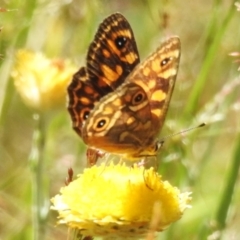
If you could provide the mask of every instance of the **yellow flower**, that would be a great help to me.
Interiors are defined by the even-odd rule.
[[[83,236],[100,236],[111,237],[114,239],[123,237],[130,238],[135,238],[144,237],[148,232],[150,223],[156,215],[155,210],[157,205],[157,211],[159,214],[159,218],[155,227],[154,231],[161,231],[171,223],[181,218],[184,210],[190,207],[190,193],[180,193],[179,189],[170,185],[168,181],[162,181],[161,176],[152,169],[145,169],[136,165],[132,168],[125,165],[117,165],[111,164],[107,166],[103,164],[100,166],[94,166],[85,170],[77,179],[61,189],[59,194],[52,199],[53,206],[51,208],[59,212],[59,224],[66,224],[71,228],[78,229]]]
[[[39,53],[35,53],[30,51],[24,50],[19,50],[16,55],[16,62],[12,74],[16,88],[26,105],[40,111],[48,109],[58,105],[64,102],[66,98],[66,89],[68,84],[71,79],[73,74],[76,70],[69,60],[53,59],[51,60],[46,58],[43,54]]]

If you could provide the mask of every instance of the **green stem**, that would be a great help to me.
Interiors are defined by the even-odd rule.
[[[201,94],[206,84],[207,78],[211,69],[211,67],[217,55],[217,52],[223,36],[232,17],[235,10],[234,4],[235,0],[234,0],[229,10],[221,24],[219,30],[215,32],[215,36],[212,43],[209,48],[204,61],[203,64],[201,71],[197,79],[196,78],[196,83],[192,90],[189,98],[187,108],[186,106],[185,112],[187,116],[192,115],[197,106],[199,97]]]
[[[240,134],[237,139],[237,143],[236,147],[232,161],[232,165],[230,166],[230,170],[227,177],[226,185],[224,190],[216,213],[215,220],[217,224],[218,229],[222,230],[225,227],[227,215],[231,202],[234,191],[235,183],[237,182],[240,165]]]
[[[212,222],[212,226],[209,225],[209,223],[204,223],[204,225],[202,228],[198,239],[208,239],[210,235],[218,232],[217,236],[214,239],[218,240],[221,239],[221,231],[225,228],[227,217],[228,212],[231,204],[232,197],[234,193],[235,182],[236,183],[238,179],[238,175],[240,167],[240,133],[237,140],[237,143],[232,161],[229,172],[226,179],[226,184],[224,189],[220,198],[219,204],[216,212],[215,217]]]
[[[46,196],[46,189],[44,185],[43,171],[44,169],[44,157],[46,137],[45,126],[45,122],[43,116],[35,113],[34,118],[37,122],[37,125],[33,135],[33,144],[29,160],[32,172],[32,206],[33,228],[33,239],[38,240],[43,240],[45,233],[45,225],[47,217],[48,212],[48,208],[45,204]]]

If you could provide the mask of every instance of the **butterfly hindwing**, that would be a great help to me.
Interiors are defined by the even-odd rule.
[[[68,87],[68,93],[69,99],[68,106],[68,110],[70,114],[73,123],[73,127],[76,132],[81,136],[82,136],[82,128],[83,122],[87,119],[89,115],[91,110],[94,108],[94,104],[99,101],[99,100],[101,96],[100,95],[95,89],[87,74],[86,68],[82,67],[78,72],[74,74],[71,84]]]

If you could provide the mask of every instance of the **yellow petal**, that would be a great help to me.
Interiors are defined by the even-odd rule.
[[[73,65],[69,60],[53,59],[47,59],[43,54],[39,53],[35,53],[30,51],[24,50],[19,50],[16,54],[16,62],[12,71],[12,75],[16,88],[26,105],[30,107],[40,111],[48,109],[56,106],[65,101],[66,97],[66,89],[68,84],[71,79],[73,74],[76,69]]]
[[[158,206],[157,210],[160,215],[155,231],[161,231],[171,223],[181,218],[182,214],[185,209],[190,207],[188,204],[190,200],[190,193],[180,193],[179,189],[170,185],[168,181],[162,181],[161,176],[156,173],[153,168],[149,169],[145,169],[142,167],[128,167],[124,165],[116,165],[110,164],[110,166],[103,165],[85,169],[85,172],[67,186],[61,189],[61,194],[55,196],[52,200],[53,204],[52,209],[59,211],[59,223],[67,225],[72,228],[78,228],[82,235],[117,237],[124,237],[137,238],[145,236],[149,230],[149,225],[154,215],[154,206]]]

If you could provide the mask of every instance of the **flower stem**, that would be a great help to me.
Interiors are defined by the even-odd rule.
[[[36,128],[33,135],[33,143],[29,161],[32,172],[32,208],[33,230],[33,239],[37,240],[44,239],[45,231],[45,225],[48,213],[48,208],[45,203],[46,197],[46,189],[44,186],[43,172],[44,166],[44,157],[46,137],[45,130],[45,124],[44,117],[38,113],[33,116],[37,123]]]

